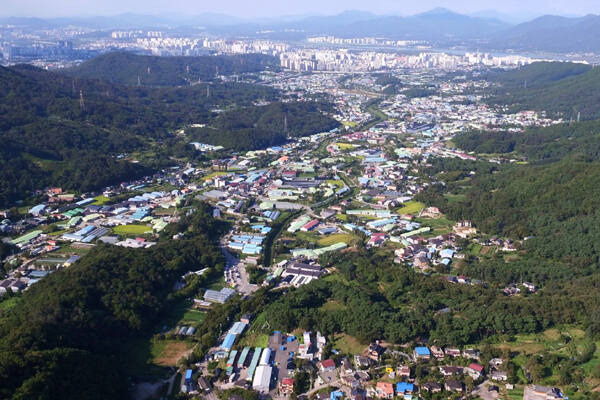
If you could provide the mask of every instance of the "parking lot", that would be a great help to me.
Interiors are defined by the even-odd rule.
[[[277,372],[279,383],[283,378],[292,377],[287,367],[290,352],[297,354],[299,345],[297,340],[287,343],[285,339],[281,340],[281,343],[273,334],[269,339],[269,347],[274,354],[273,359],[275,369],[274,372]],[[284,350],[280,349],[283,345]]]

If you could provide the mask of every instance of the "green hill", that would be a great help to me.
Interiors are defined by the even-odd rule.
[[[553,115],[568,119],[577,119],[578,114],[582,120],[600,119],[600,69],[565,63],[538,63],[521,69],[503,73],[491,77],[492,81],[499,83],[500,87],[494,90],[491,97],[487,100],[490,105],[510,105],[513,110],[524,110],[531,109],[541,111],[546,111]]]
[[[322,111],[328,110],[329,106],[323,103],[307,102],[286,103],[276,102],[259,108],[255,106],[228,111],[217,116],[208,127],[192,129],[189,135],[198,141],[218,145],[237,150],[248,150],[262,148],[282,144],[286,141],[288,136],[293,137],[300,137],[331,130],[340,126],[337,121],[323,114]],[[287,120],[287,135],[285,129],[285,120]]]
[[[49,185],[58,185],[66,189],[88,191],[147,174],[151,170],[141,165],[115,159],[117,154],[150,149],[159,146],[164,147],[160,158],[153,160],[156,166],[166,163],[173,146],[165,145],[177,139],[169,132],[188,123],[205,122],[213,118],[212,109],[251,106],[255,99],[276,100],[279,92],[268,87],[233,83],[216,83],[211,85],[210,96],[206,97],[206,85],[181,88],[163,88],[129,87],[96,80],[73,78],[24,65],[10,68],[0,67],[0,136],[4,144],[0,151],[0,207],[6,206],[17,200],[27,197],[34,191]]]
[[[261,72],[267,69],[274,70],[279,70],[279,61],[276,57],[259,54],[251,54],[220,56],[179,57],[164,57],[139,55],[123,52],[103,54],[67,71],[63,71],[68,75],[81,78],[98,79],[110,82],[128,85],[159,86],[184,86],[194,82],[203,81],[211,81],[218,75],[230,75]]]

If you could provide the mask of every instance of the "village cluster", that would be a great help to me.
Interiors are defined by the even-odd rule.
[[[412,99],[401,93],[380,103],[377,110],[369,106],[375,85],[369,76],[354,76],[342,85],[338,77],[328,74],[297,75],[285,73],[264,76],[265,82],[295,96],[327,92],[337,109],[335,117],[346,127],[297,139],[268,149],[234,153],[219,146],[195,142],[190,144],[210,160],[169,168],[142,179],[117,185],[96,193],[68,193],[59,188],[47,188],[37,193],[40,204],[18,208],[18,217],[10,210],[1,211],[0,232],[19,250],[6,261],[15,267],[0,282],[0,295],[21,292],[59,268],[67,268],[97,244],[141,248],[153,247],[168,224],[179,221],[181,200],[191,197],[211,203],[214,218],[229,220],[232,228],[220,241],[227,263],[221,287],[209,288],[193,302],[196,309],[207,310],[215,303],[226,303],[237,293],[248,297],[262,285],[273,284],[273,290],[301,286],[331,273],[331,267],[322,263],[322,257],[362,246],[385,250],[396,263],[408,265],[418,271],[457,284],[486,285],[457,271],[454,265],[466,257],[468,245],[475,244],[489,251],[511,253],[521,245],[503,238],[484,238],[470,221],[450,221],[438,209],[416,201],[415,197],[433,183],[420,173],[432,157],[477,159],[455,148],[449,140],[455,134],[470,129],[492,129],[508,125],[515,129],[556,123],[532,111],[509,115],[478,104],[479,99],[463,94],[470,90],[469,84],[446,81],[438,92]],[[238,346],[239,339],[252,326],[252,316],[245,316],[222,335],[209,357],[223,367],[222,379],[210,381],[206,373],[206,362],[182,375],[182,392],[211,394],[214,383],[218,388],[245,387],[277,398],[292,395],[295,375],[300,369],[311,373],[311,393],[317,393],[319,399],[418,398],[425,392],[466,393],[473,390],[466,377],[477,383],[489,379],[491,392],[507,378],[502,359],[481,363],[477,350],[420,346],[398,349],[377,342],[352,358],[324,357],[327,338],[317,332],[297,335],[273,332],[267,346]],[[413,71],[400,74],[398,79],[415,84],[425,84],[441,79],[434,74]],[[198,325],[188,323],[168,328],[178,336],[193,339]],[[535,283],[523,282],[503,288],[505,295],[518,295],[521,291],[536,292]],[[417,367],[438,371],[439,379],[424,382],[415,375]],[[548,388],[537,388],[548,400],[558,393]],[[391,363],[392,355],[401,357],[402,363]],[[318,391],[330,387],[340,388],[333,391]]]

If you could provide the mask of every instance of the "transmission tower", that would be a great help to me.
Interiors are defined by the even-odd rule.
[[[85,110],[85,104],[84,99],[83,92],[84,91],[80,90],[79,105],[79,106],[81,110]]]

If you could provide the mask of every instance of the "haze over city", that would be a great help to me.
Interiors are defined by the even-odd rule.
[[[532,0],[528,1],[512,0],[501,1],[489,0],[424,0],[419,2],[404,0],[376,0],[366,3],[361,0],[316,0],[294,1],[264,0],[247,1],[241,0],[215,1],[176,0],[167,2],[158,0],[131,0],[123,1],[115,0],[93,1],[63,0],[50,1],[42,0],[4,0],[0,12],[1,16],[24,16],[47,17],[115,15],[121,13],[189,15],[204,13],[219,13],[244,18],[271,17],[298,15],[318,15],[333,14],[354,9],[380,14],[408,15],[427,11],[434,8],[443,7],[458,12],[470,14],[481,13],[485,15],[493,15],[497,13],[513,18],[526,18],[545,14],[580,15],[599,12],[598,2],[594,0],[553,1],[547,0]]]

